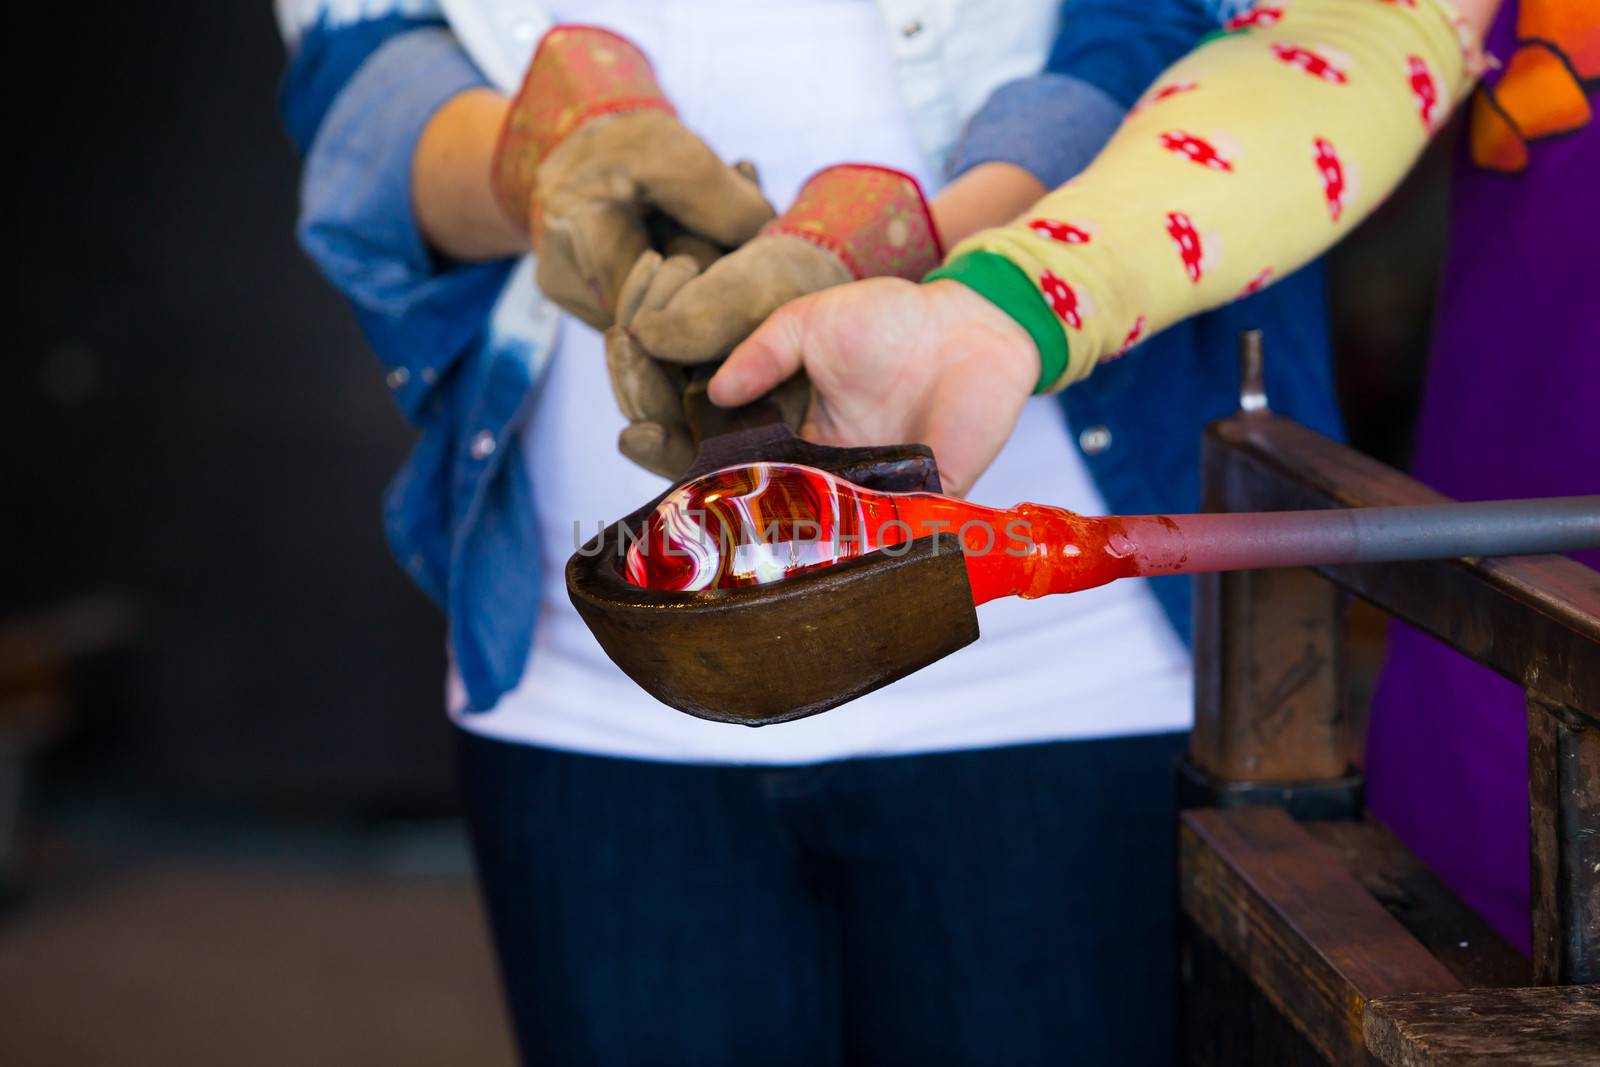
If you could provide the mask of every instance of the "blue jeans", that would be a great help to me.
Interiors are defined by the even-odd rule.
[[[1022,1064],[1166,1064],[1174,1060],[1176,971],[1172,767],[1185,735],[1170,734],[828,763],[791,768],[673,765],[566,753],[464,735],[464,782],[476,855],[518,1043],[525,1063],[645,1065]]]

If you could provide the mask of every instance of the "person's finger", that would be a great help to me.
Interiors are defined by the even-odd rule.
[[[658,127],[659,144],[652,144],[633,159],[634,174],[647,200],[691,230],[726,247],[735,248],[747,242],[775,213],[754,180],[722,161],[707,145],[681,125]]]
[[[755,400],[795,374],[804,364],[804,329],[807,313],[813,298],[803,298],[781,308],[771,316],[742,343],[737,346],[709,382],[708,393],[713,402],[724,407],[738,406]]]
[[[703,270],[729,250],[710,239],[690,231],[671,216],[659,211],[651,211],[646,217],[651,246],[661,251],[664,256],[683,255],[693,256]]]
[[[645,289],[635,316],[652,313],[667,305],[688,284],[701,274],[700,263],[692,255],[673,255],[665,258]]]
[[[664,258],[661,254],[652,249],[641,254],[622,284],[617,301],[616,324],[627,328],[639,312],[652,310],[662,307],[688,282],[700,272],[700,264],[690,255],[676,255]]]
[[[682,231],[672,235],[662,243],[663,252],[670,257],[685,256],[692,258],[701,270],[706,269],[725,254],[726,250],[714,242],[687,231]]]
[[[765,316],[785,302],[769,283],[739,266],[734,252],[682,287],[670,303],[653,311],[641,310],[630,322],[631,331],[655,358],[685,365],[695,365],[720,358],[760,323]]]
[[[662,255],[653,249],[647,249],[638,258],[626,277],[619,291],[615,313],[616,325],[627,326],[642,303],[645,292],[663,260]]]
[[[537,234],[537,278],[540,289],[555,303],[597,329],[604,329],[613,324],[618,293],[630,270],[647,247],[646,235],[628,206],[596,200],[559,213],[542,215]]]
[[[611,315],[578,270],[566,226],[558,222],[554,225],[542,227],[539,235],[536,280],[540,291],[563,309],[597,329],[603,329],[610,325]]]
[[[547,226],[558,223],[565,228],[577,272],[591,294],[593,303],[609,325],[613,322],[620,290],[639,257],[649,247],[648,237],[635,205],[627,202],[608,200],[592,200],[577,205],[559,220],[547,220]]]
[[[682,387],[682,372],[650,359],[622,326],[613,326],[605,332],[605,351],[608,374],[619,409],[630,422],[643,421],[675,422],[683,420]]]
[[[640,311],[629,327],[653,357],[692,366],[723,357],[776,309],[801,296],[851,281],[849,270],[838,258],[801,238],[785,235],[765,235],[724,257],[686,285],[658,311]]]
[[[620,453],[640,466],[670,480],[680,477],[693,461],[694,447],[686,427],[666,425],[654,422],[634,422],[624,429],[619,436],[618,447]]]

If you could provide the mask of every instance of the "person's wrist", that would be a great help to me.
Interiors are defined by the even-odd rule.
[[[787,234],[810,241],[834,255],[857,280],[873,277],[898,277],[917,282],[943,258],[943,249],[931,210],[918,182],[905,172],[870,164],[849,163],[832,165],[812,175],[802,187],[791,207],[763,228],[762,234]]]
[[[676,114],[657,81],[648,58],[633,42],[611,31],[587,25],[563,24],[551,28],[542,38],[501,128],[492,165],[494,187],[502,209],[513,222],[525,228],[530,224],[526,212],[537,168],[571,135],[591,121],[633,111],[652,110]]]
[[[993,252],[976,251],[957,255],[925,277],[925,285],[941,281],[952,281],[970,289],[1009,318],[1031,338],[1037,359],[1038,377],[1033,391],[1040,393],[1050,390],[1063,376],[1069,364],[1068,340],[1061,323],[1024,272],[1007,258]]]
[[[1032,172],[1016,164],[1002,161],[980,163],[951,181],[929,203],[930,211],[944,247],[950,248],[982,229],[1003,224],[1022,213],[1050,191]]]
[[[1010,260],[996,253],[978,250],[955,256],[924,279],[925,283],[946,280],[957,282],[973,291],[1008,317],[1031,337],[1038,360],[1038,376],[1033,392],[1047,392],[1062,378],[1069,364],[1068,340],[1061,323],[1026,274]]]
[[[504,215],[493,188],[492,155],[509,101],[490,87],[467,88],[438,107],[421,132],[411,160],[411,206],[418,229],[430,250],[450,259],[471,262],[519,254],[528,250],[528,234]]]
[[[1031,393],[1040,377],[1040,353],[1030,333],[1002,308],[971,287],[952,279],[935,279],[924,284],[922,288],[934,306],[937,319],[946,331],[961,330],[984,348],[984,360],[996,375],[1014,383],[1022,394]]]

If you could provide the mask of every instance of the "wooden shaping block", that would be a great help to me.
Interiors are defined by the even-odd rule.
[[[662,498],[657,498],[599,534],[569,560],[565,577],[572,602],[609,657],[642,688],[675,709],[705,719],[756,726],[797,719],[828,710],[903,677],[976,640],[979,628],[958,537],[948,533],[913,541],[903,554],[873,553],[770,585],[687,593],[646,590],[627,582],[622,567],[629,541]],[[753,461],[793,462],[821,468],[869,488],[888,491],[941,490],[931,451],[920,445],[841,449],[804,442],[780,424],[767,424],[707,438],[684,481],[726,466]]]

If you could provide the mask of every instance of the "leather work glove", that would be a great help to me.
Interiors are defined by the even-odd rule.
[[[783,303],[820,289],[868,277],[895,276],[917,281],[940,264],[943,252],[928,206],[915,179],[897,170],[860,164],[842,164],[823,169],[808,180],[787,212],[763,226],[756,238],[683,283],[657,310],[641,310],[630,329],[649,354],[674,363],[696,364],[723,357]]]
[[[559,25],[546,33],[507,115],[494,156],[492,182],[502,208],[513,221],[527,229],[538,257],[537,284],[558,305],[600,330],[612,324],[620,285],[641,254],[653,246],[693,243],[702,262],[749,240],[774,213],[750,176],[723,163],[708,146],[679,122],[643,53],[627,39],[594,27]]]
[[[674,478],[681,474],[694,454],[687,426],[673,416],[667,393],[674,388],[680,391],[691,377],[684,368],[720,360],[782,304],[809,293],[871,276],[897,276],[917,281],[939,264],[943,254],[928,206],[915,179],[896,170],[861,164],[844,164],[823,169],[807,181],[789,210],[763,227],[752,241],[705,267],[681,256],[667,259],[646,252],[629,276],[617,321],[627,329],[615,329],[607,335],[608,366],[622,411],[632,422],[619,443],[622,453],[646,468]],[[801,376],[782,385],[773,395],[791,428],[798,429],[809,401],[809,388]]]
[[[704,268],[704,263],[685,253],[666,257],[652,250],[645,251],[621,288],[617,309],[617,323],[604,333],[608,373],[620,409],[630,424],[619,435],[618,450],[635,463],[673,481],[685,473],[694,458],[697,442],[687,419],[687,393],[693,389],[703,389],[708,375],[698,375],[693,367],[651,359],[627,329],[643,313],[655,311]],[[796,375],[769,394],[787,424],[796,430],[804,419],[811,391],[804,375]]]

